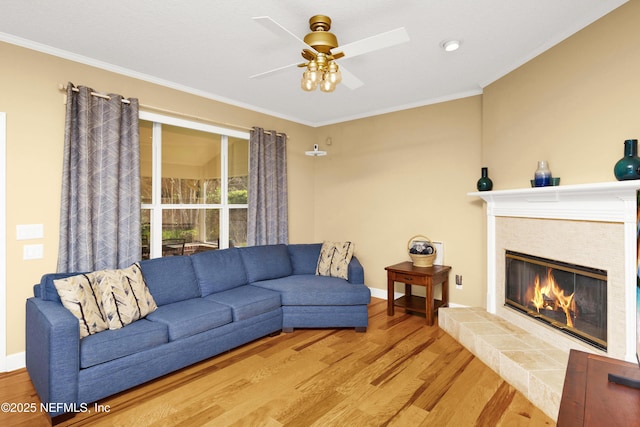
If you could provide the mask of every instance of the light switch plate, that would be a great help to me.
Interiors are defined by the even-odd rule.
[[[43,228],[43,224],[27,224],[23,225],[16,225],[16,236],[17,240],[25,240],[42,238],[44,237]]]
[[[32,245],[24,245],[23,250],[23,259],[26,260],[42,259],[44,257],[43,248],[43,244],[34,244]]]

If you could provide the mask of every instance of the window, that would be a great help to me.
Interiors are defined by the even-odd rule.
[[[248,144],[249,134],[194,122],[141,112],[140,117],[142,259],[171,255],[190,254],[206,250],[221,249],[233,246],[246,246],[247,221],[248,161]]]

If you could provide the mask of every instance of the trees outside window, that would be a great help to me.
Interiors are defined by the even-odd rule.
[[[246,235],[248,175],[248,142],[249,134],[194,122],[141,112],[140,117],[142,239],[142,259],[227,248],[233,246],[246,246]]]

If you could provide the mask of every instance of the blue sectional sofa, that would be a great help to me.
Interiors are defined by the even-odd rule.
[[[120,329],[103,331],[79,339],[79,321],[62,304],[53,281],[79,273],[56,273],[43,275],[40,284],[34,286],[34,296],[26,301],[26,367],[41,401],[46,404],[50,417],[80,411],[90,403],[270,334],[302,328],[349,327],[364,332],[368,324],[367,306],[370,301],[370,291],[364,284],[364,271],[356,257],[351,258],[348,268],[348,280],[314,274],[322,244],[293,244],[235,248],[205,252],[189,256],[175,256],[140,261],[140,267],[145,281],[158,308],[147,316]]]

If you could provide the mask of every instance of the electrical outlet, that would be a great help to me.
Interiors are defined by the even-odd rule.
[[[456,289],[460,290],[461,288],[462,290],[462,275],[456,275],[455,278],[456,285]]]

